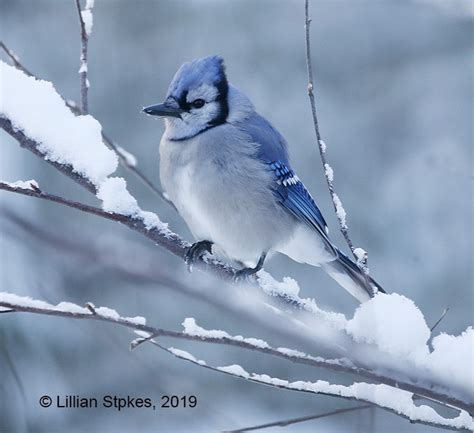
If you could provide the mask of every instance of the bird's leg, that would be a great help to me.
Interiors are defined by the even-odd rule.
[[[238,282],[244,280],[248,280],[251,276],[255,274],[260,270],[262,269],[267,254],[265,251],[260,257],[258,262],[256,266],[253,268],[244,268],[237,271],[236,272],[233,278],[235,282]]]
[[[206,240],[196,242],[191,245],[186,252],[185,257],[185,262],[187,266],[189,272],[191,272],[194,263],[201,258],[202,255],[206,252],[212,253],[212,248],[213,242]]]

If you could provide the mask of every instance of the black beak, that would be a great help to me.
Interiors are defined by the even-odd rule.
[[[173,106],[167,103],[158,104],[149,106],[143,108],[141,111],[149,115],[164,117],[174,117],[181,118],[181,114],[184,110],[178,107]]]

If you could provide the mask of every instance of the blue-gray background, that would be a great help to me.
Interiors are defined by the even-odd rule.
[[[317,100],[322,134],[328,146],[327,156],[335,172],[335,185],[349,215],[348,221],[354,242],[368,251],[372,274],[387,289],[413,298],[431,325],[447,305],[451,310],[438,330],[457,334],[472,323],[472,96],[473,12],[471,2],[447,2],[425,1],[312,1],[312,34]],[[137,156],[141,170],[158,183],[158,144],[164,125],[140,114],[140,107],[161,100],[176,69],[187,59],[217,53],[225,57],[229,79],[249,95],[256,106],[288,139],[294,167],[316,199],[329,224],[334,240],[342,245],[317,153],[306,90],[303,1],[96,0],[89,58],[90,110],[114,140]],[[315,413],[349,405],[345,401],[267,388],[204,370],[149,347],[128,351],[131,332],[105,324],[18,314],[0,316],[0,432],[152,432],[216,431]],[[125,315],[145,315],[150,324],[178,330],[184,317],[195,317],[203,326],[258,336],[258,329],[250,330],[213,307],[155,283],[117,275],[112,265],[148,263],[150,267],[180,276],[185,273],[182,262],[116,224],[47,203],[1,193],[1,290],[28,295],[55,303],[61,300],[111,306]],[[1,0],[0,36],[35,74],[54,83],[56,89],[66,97],[78,100],[79,34],[74,0]],[[197,394],[199,408],[151,411],[40,409],[37,399],[44,394],[100,396],[107,394],[147,396],[157,400],[164,394]],[[8,181],[35,178],[44,190],[96,204],[72,182],[1,134],[1,178]],[[293,263],[285,257],[275,257],[265,268],[277,276],[291,275],[299,281],[303,296],[314,297],[320,306],[351,315],[357,303],[317,269]],[[288,427],[291,432],[422,432],[431,428],[413,425],[383,411],[362,411]],[[174,341],[176,347],[190,347],[193,352],[220,365],[238,362],[249,370],[290,379],[328,377],[327,373],[310,371],[274,360],[221,347],[187,345]],[[191,240],[184,222],[127,173],[120,169],[143,208],[155,211],[179,233]],[[32,234],[12,221],[11,210],[35,224]],[[51,234],[72,241],[72,247],[53,244]],[[75,243],[92,247],[95,253],[74,248]],[[46,230],[48,241],[38,237],[38,227]]]

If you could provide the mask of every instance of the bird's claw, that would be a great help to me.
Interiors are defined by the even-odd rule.
[[[233,277],[233,281],[236,283],[251,283],[255,275],[258,271],[258,269],[252,268],[245,268],[236,271]]]
[[[248,267],[236,271],[233,277],[234,282],[243,282],[252,283],[255,278],[255,274],[263,268],[263,265],[267,255],[265,251],[260,257],[255,267],[253,268]]]
[[[188,249],[185,255],[185,262],[189,272],[192,272],[192,268],[195,262],[200,259],[205,252],[212,253],[212,242],[208,241],[200,241],[191,245]]]

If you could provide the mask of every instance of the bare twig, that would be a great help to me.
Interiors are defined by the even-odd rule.
[[[102,131],[102,137],[104,142],[108,148],[114,151],[117,155],[122,166],[131,172],[147,187],[155,194],[161,198],[165,202],[175,209],[176,209],[174,205],[165,195],[162,190],[155,186],[144,174],[139,171],[135,165],[131,164],[124,154],[114,142]]]
[[[0,47],[6,54],[11,60],[16,68],[22,71],[27,75],[30,76],[34,76],[20,61],[19,57],[2,42],[4,41],[0,41]]]
[[[80,97],[81,104],[80,106],[81,114],[88,114],[88,92],[89,84],[87,76],[88,72],[87,68],[88,68],[87,60],[88,58],[88,39],[89,37],[84,20],[83,12],[81,8],[80,0],[75,0],[80,24],[81,36],[81,46],[80,67],[79,71],[80,81]],[[89,13],[92,12],[88,9]]]
[[[115,152],[119,159],[120,164],[135,175],[143,184],[166,203],[175,208],[174,204],[166,197],[162,190],[155,186],[151,180],[138,169],[136,165],[130,164],[124,153],[120,151],[118,147],[110,137],[106,133],[102,131],[102,138],[104,143],[107,147]],[[39,79],[35,75],[26,68],[15,53],[11,50],[0,40],[0,46],[11,60],[16,68],[22,71],[27,75]],[[76,102],[69,100],[63,99],[70,110],[75,114],[81,114],[81,110],[78,106]]]
[[[444,318],[448,312],[449,311],[449,307],[445,308],[439,319],[435,322],[435,324],[431,327],[430,332],[433,332],[436,327],[437,327]]]
[[[225,431],[221,433],[242,433],[250,431],[260,430],[272,427],[285,427],[290,425],[299,423],[323,418],[328,417],[335,415],[340,415],[346,413],[370,408],[375,406],[369,404],[355,406],[347,408],[342,408],[316,415],[312,415],[294,418],[286,419],[274,422],[267,423],[239,429],[229,431]]]
[[[340,230],[355,259],[359,261],[359,257],[355,253],[355,247],[349,233],[344,210],[340,199],[336,193],[333,182],[333,171],[327,161],[326,154],[326,145],[321,137],[317,115],[314,92],[313,70],[311,56],[311,50],[310,29],[311,19],[309,16],[309,0],[305,0],[305,29],[306,51],[306,58],[308,78],[308,85],[307,90],[310,102],[315,132],[321,159],[326,180],[333,204],[334,209],[339,222]],[[365,256],[364,273],[367,271],[367,259]]]

